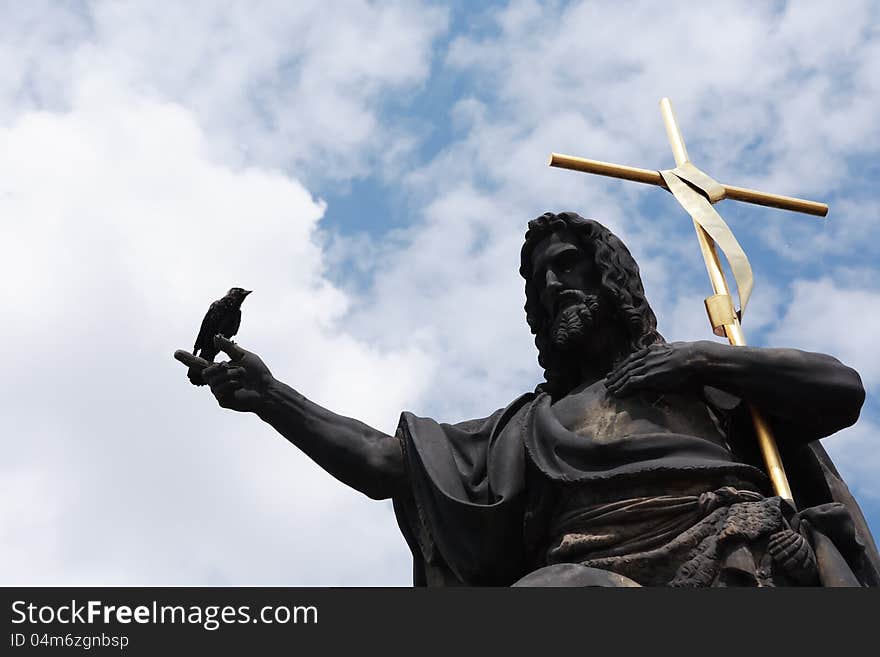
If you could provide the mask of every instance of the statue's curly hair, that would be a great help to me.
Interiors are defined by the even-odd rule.
[[[538,386],[538,391],[547,392],[554,398],[564,396],[580,382],[578,364],[554,346],[550,337],[545,331],[548,319],[540,298],[541,284],[534,278],[531,264],[532,254],[538,243],[553,233],[567,228],[576,237],[585,253],[591,254],[596,267],[600,273],[604,297],[611,302],[613,316],[620,325],[626,347],[620,358],[655,343],[664,341],[656,328],[656,317],[646,299],[637,264],[623,242],[602,224],[572,212],[554,214],[549,212],[529,222],[521,255],[520,273],[525,280],[526,317],[539,352],[538,361],[543,368],[546,382]]]

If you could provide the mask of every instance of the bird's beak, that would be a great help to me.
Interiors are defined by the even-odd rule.
[[[244,292],[244,296],[250,295],[249,294],[253,291],[246,290]]]

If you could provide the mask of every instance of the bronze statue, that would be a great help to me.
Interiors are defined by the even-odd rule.
[[[413,554],[415,585],[614,586],[871,586],[880,584],[880,559],[861,512],[818,440],[856,422],[865,395],[858,373],[830,356],[789,349],[736,347],[710,341],[667,343],[656,329],[656,319],[644,293],[637,265],[624,244],[601,224],[572,213],[546,214],[529,223],[519,269],[526,282],[526,312],[546,381],[488,417],[450,425],[404,412],[394,437],[314,404],[274,377],[259,357],[218,335],[215,343],[231,360],[208,365],[202,373],[221,407],[256,413],[336,478],[375,499],[393,499],[399,526]],[[755,403],[770,418],[791,483],[795,505],[773,494],[758,453],[746,402]]]

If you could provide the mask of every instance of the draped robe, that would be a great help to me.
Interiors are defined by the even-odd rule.
[[[818,440],[807,443],[777,427],[777,436],[800,513],[773,496],[758,463],[754,436],[742,401],[709,387],[694,395],[642,393],[624,401],[607,394],[601,382],[587,389],[583,424],[564,427],[548,395],[529,392],[488,417],[452,425],[403,412],[397,431],[405,456],[410,482],[409,493],[396,496],[394,506],[400,528],[414,556],[414,585],[595,585],[607,571],[606,585],[666,584],[703,585],[718,581],[719,568],[738,563],[744,547],[766,541],[773,528],[795,527],[808,538],[817,559],[821,585],[878,585],[880,560],[860,510]],[[676,572],[661,573],[651,563],[664,563],[669,554],[683,560]],[[721,551],[722,540],[739,532],[738,539]],[[625,569],[634,559],[649,560],[631,572]]]

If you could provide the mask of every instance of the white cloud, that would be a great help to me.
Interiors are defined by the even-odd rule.
[[[4,537],[5,549],[20,556],[18,562],[5,560],[4,582],[133,582],[405,582],[406,554],[388,509],[341,488],[251,417],[239,417],[218,409],[206,390],[191,388],[170,351],[190,345],[206,305],[236,283],[257,290],[244,307],[242,342],[265,354],[273,369],[314,398],[391,431],[398,411],[418,395],[423,384],[412,372],[430,372],[430,363],[414,348],[378,350],[331,329],[349,300],[322,278],[322,255],[312,236],[323,209],[296,181],[258,168],[235,172],[205,157],[204,136],[191,114],[178,105],[142,98],[109,79],[84,80],[69,114],[29,113],[0,134],[0,216],[5,217],[0,234],[8,254],[0,266],[0,277],[14,283],[0,290],[0,303],[6,309],[3,359],[17,375],[2,382],[7,459],[1,478],[6,486],[21,488],[32,520]],[[344,562],[346,545],[335,543],[327,527],[361,537],[371,570],[355,574],[331,562]],[[17,528],[18,509],[9,508],[1,525]],[[27,544],[45,546],[28,558]]]
[[[790,302],[775,328],[768,337],[768,341],[775,345],[796,345],[801,348],[831,354],[859,371],[868,392],[880,389],[880,359],[875,338],[880,332],[880,291],[869,289],[845,287],[836,284],[827,277],[816,280],[800,280],[793,282]]]
[[[880,433],[880,426],[864,417],[858,424],[842,431],[830,438],[823,440],[823,444],[841,472],[846,474],[849,486],[857,497],[871,498],[875,501],[880,499],[880,484],[878,484],[877,473],[880,469],[880,457],[876,448],[877,437]],[[876,537],[877,526],[875,520],[873,530]]]
[[[344,180],[369,173],[388,151],[408,148],[413,136],[377,120],[379,108],[408,93],[428,75],[432,41],[446,30],[446,11],[417,3],[383,2],[380,6],[361,0],[330,4],[315,1],[291,3],[278,0],[253,4],[231,1],[204,3],[93,2],[83,6],[81,15],[62,3],[21,3],[5,15],[0,52],[5,55],[0,93],[8,107],[68,107],[77,80],[99,69],[129,83],[140,92],[183,104],[212,137],[207,147],[226,162],[291,168],[311,180]]]
[[[515,2],[496,19],[501,33],[476,40],[464,36],[453,43],[448,60],[453,67],[487,76],[486,94],[498,95],[500,112],[492,116],[495,124],[517,125],[520,136],[535,130],[547,131],[574,112],[588,120],[593,129],[572,131],[567,140],[543,148],[650,168],[672,166],[656,102],[662,96],[671,96],[694,161],[724,182],[748,186],[756,183],[782,193],[824,193],[848,180],[845,156],[874,151],[880,134],[872,117],[878,100],[878,45],[875,31],[877,7],[873,2],[851,2],[841,11],[821,3],[751,4],[724,2],[698,6],[668,5],[647,2],[607,5],[578,2],[542,10],[533,2]],[[506,161],[503,144],[482,151],[497,161]],[[492,175],[500,169],[487,165]]]
[[[12,376],[1,383],[4,456],[0,479],[7,503],[0,508],[2,579],[5,583],[86,584],[407,584],[411,563],[388,503],[375,503],[337,483],[255,418],[218,409],[207,390],[192,388],[170,352],[190,346],[208,303],[237,283],[256,290],[245,305],[240,341],[263,355],[276,373],[318,401],[391,432],[400,409],[411,405],[431,377],[432,361],[414,346],[377,348],[349,336],[337,326],[350,304],[348,295],[328,281],[316,229],[325,208],[298,181],[265,165],[290,147],[275,139],[285,128],[266,121],[260,134],[241,130],[221,136],[275,151],[252,158],[222,158],[228,149],[215,147],[219,130],[255,118],[243,82],[253,74],[256,86],[280,84],[282,58],[307,59],[297,67],[305,99],[294,108],[291,125],[309,134],[297,156],[307,161],[320,151],[334,158],[357,160],[395,137],[385,129],[373,130],[378,95],[389,89],[416,83],[424,75],[431,36],[442,28],[442,16],[396,5],[382,9],[354,2],[345,21],[327,11],[293,19],[306,21],[305,50],[285,47],[296,21],[260,41],[274,17],[236,5],[218,26],[208,19],[209,6],[168,16],[141,5],[98,4],[85,29],[63,47],[35,46],[22,61],[28,72],[4,86],[4,121],[0,127],[0,233],[4,337],[0,350]],[[51,103],[42,93],[18,103],[33,78],[43,86],[69,76]],[[44,39],[55,41],[76,18],[67,15]],[[356,123],[366,127],[346,141],[330,135]],[[6,32],[4,45],[13,48],[24,36]],[[321,114],[320,131],[301,112]],[[20,28],[41,17],[37,14],[18,18]],[[363,553],[351,559],[352,536]],[[396,58],[396,47],[408,48],[409,58]],[[283,114],[280,95],[273,115]]]

